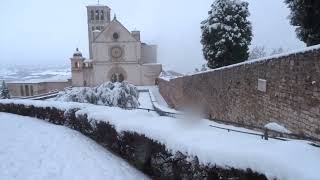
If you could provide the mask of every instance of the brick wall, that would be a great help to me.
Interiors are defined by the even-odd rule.
[[[285,126],[295,133],[297,133],[320,138],[320,46],[310,48],[306,51],[289,54],[285,56],[271,58],[251,63],[244,63],[203,73],[178,78],[167,81],[159,78],[159,86],[160,92],[168,103],[170,105],[177,109],[192,104],[200,104],[204,106],[206,113],[215,119],[239,122],[259,126],[263,126],[267,123],[272,122],[276,122]],[[266,93],[258,90],[258,79],[262,79],[267,81]]]

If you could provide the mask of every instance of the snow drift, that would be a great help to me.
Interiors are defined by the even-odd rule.
[[[138,89],[133,85],[126,82],[118,83],[120,82],[111,83],[110,81],[99,86],[91,88],[87,87],[80,87],[74,88],[60,92],[54,100],[57,101],[74,102],[87,103],[99,105],[112,106],[118,107],[126,109],[131,109],[136,108],[140,105],[138,100],[139,96]]]

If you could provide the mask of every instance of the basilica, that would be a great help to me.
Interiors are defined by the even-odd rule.
[[[72,86],[78,87],[87,86],[95,86],[108,81],[115,82],[119,82],[126,81],[135,85],[154,85],[157,78],[162,70],[162,65],[157,63],[157,45],[149,45],[141,41],[140,31],[130,31],[117,20],[116,15],[111,21],[111,10],[108,6],[102,5],[87,6],[88,33],[89,43],[89,58],[84,58],[78,48],[71,59],[72,77]]]

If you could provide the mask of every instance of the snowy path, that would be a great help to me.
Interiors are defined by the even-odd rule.
[[[154,109],[150,98],[149,92],[140,92],[139,95],[139,100],[138,98],[140,105],[139,107],[141,108]]]
[[[155,98],[155,99],[159,105],[163,106],[164,107],[169,107],[165,100],[164,99],[161,95],[159,91],[159,90],[158,86],[138,86],[138,89],[143,90],[141,89],[146,90],[147,90],[151,91]],[[150,96],[149,99],[150,101]]]
[[[141,179],[148,179],[145,176],[133,168],[124,161],[107,151],[96,143],[77,132],[65,127],[53,125],[42,120],[4,113],[0,113],[0,179],[3,180],[68,180],[95,180],[110,179],[114,180]]]

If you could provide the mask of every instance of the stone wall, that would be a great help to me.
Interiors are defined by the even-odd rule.
[[[304,51],[276,57],[276,56],[262,60],[258,60],[250,63],[243,63],[205,72],[169,80],[159,79],[159,86],[160,92],[169,105],[177,109],[193,104],[202,105],[205,109],[206,114],[216,119],[244,123],[257,126],[263,126],[267,123],[272,122],[276,122],[283,125],[296,133],[310,136],[320,138],[320,46],[315,46]],[[266,80],[266,92],[258,90],[258,83],[259,79]]]
[[[163,145],[141,134],[133,132],[117,132],[114,126],[103,121],[88,120],[87,115],[83,114],[76,116],[77,111],[81,108],[72,108],[65,111],[60,109],[57,107],[47,106],[39,107],[39,102],[37,106],[18,104],[0,104],[0,112],[5,112],[42,119],[58,125],[63,125],[78,131],[94,140],[107,149],[112,151],[155,180],[201,180],[205,179],[210,180],[222,179],[225,180],[229,179],[246,180],[265,180],[267,179],[265,175],[254,172],[250,169],[242,170],[231,168],[223,168],[213,165],[208,164],[206,165],[200,164],[197,157],[191,157],[180,152],[172,153]]]

